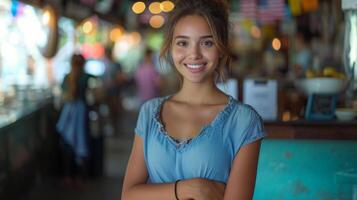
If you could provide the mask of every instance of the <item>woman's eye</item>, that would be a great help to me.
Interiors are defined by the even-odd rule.
[[[183,46],[181,47],[187,46],[187,42],[185,41],[179,41],[175,43],[179,46]]]
[[[207,40],[209,41],[204,41],[203,40],[202,45],[206,47],[210,47],[214,45],[213,41]]]

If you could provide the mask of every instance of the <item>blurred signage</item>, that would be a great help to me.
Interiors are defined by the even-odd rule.
[[[277,118],[277,81],[275,80],[267,80],[249,79],[245,79],[243,85],[243,102],[250,105],[261,115],[264,120],[276,120]]]
[[[343,10],[352,9],[357,9],[357,1],[355,0],[342,0],[342,8]]]

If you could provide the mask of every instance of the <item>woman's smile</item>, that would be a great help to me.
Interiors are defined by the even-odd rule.
[[[206,63],[202,63],[200,64],[184,64],[188,69],[191,73],[199,73],[205,70]]]

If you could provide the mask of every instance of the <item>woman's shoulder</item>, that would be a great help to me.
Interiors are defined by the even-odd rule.
[[[136,133],[140,134],[144,134],[147,132],[148,128],[148,124],[150,124],[156,120],[159,113],[159,109],[161,104],[165,98],[166,97],[157,97],[159,98],[154,98],[147,101],[142,104],[140,108],[137,124],[137,126],[135,130]]]
[[[263,120],[255,109],[251,106],[235,100],[232,104],[232,111],[229,120],[226,121],[225,125],[226,129],[225,133],[231,138],[235,145],[235,149],[234,152],[236,152],[243,146],[257,140],[266,136],[266,133],[264,129]]]

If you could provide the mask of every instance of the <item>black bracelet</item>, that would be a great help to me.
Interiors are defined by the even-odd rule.
[[[177,193],[177,185],[180,180],[176,180],[174,184],[174,192],[176,200],[179,200]]]

